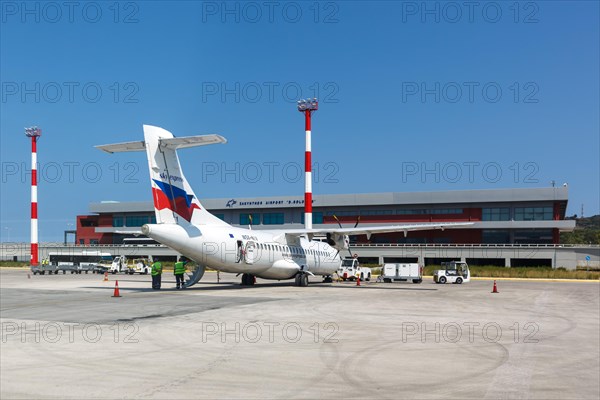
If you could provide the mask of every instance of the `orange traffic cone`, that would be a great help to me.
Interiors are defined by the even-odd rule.
[[[114,292],[112,297],[121,297],[120,294],[118,285],[118,281],[119,280],[115,281],[115,285]]]
[[[108,273],[106,270],[104,274],[104,280],[102,281],[107,282],[108,280]]]
[[[356,283],[357,281],[356,286],[360,286],[360,276],[358,276],[356,281]]]
[[[493,288],[492,293],[499,293],[497,289],[497,287],[496,280],[494,280]]]

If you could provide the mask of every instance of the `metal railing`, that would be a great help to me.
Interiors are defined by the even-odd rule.
[[[422,248],[420,247],[437,248],[457,248],[461,247],[476,248],[516,248],[514,247],[523,248],[600,248],[600,245],[596,244],[519,244],[422,244],[415,243],[413,244],[391,243],[360,243],[352,244],[351,242],[350,247],[354,248],[367,247],[365,248],[374,247],[415,247]]]

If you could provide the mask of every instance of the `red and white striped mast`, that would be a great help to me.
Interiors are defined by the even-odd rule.
[[[304,213],[305,229],[312,229],[312,165],[311,142],[311,114],[318,109],[318,102],[316,98],[304,100],[304,99],[298,101],[298,111],[305,114],[305,119],[306,144],[305,151],[305,192],[304,201],[305,211]]]
[[[31,188],[31,259],[30,263],[33,267],[38,265],[38,220],[37,197],[37,142],[42,132],[40,128],[33,126],[35,127],[25,128],[25,132],[26,136],[31,138],[32,147]]]

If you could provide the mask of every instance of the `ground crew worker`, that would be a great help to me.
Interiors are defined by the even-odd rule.
[[[161,262],[157,259],[152,265],[151,271],[152,281],[152,289],[156,290],[160,290],[161,286],[161,282],[162,266]]]
[[[174,268],[174,273],[176,280],[176,289],[184,289],[184,274],[186,270],[185,264],[187,263],[187,258],[186,260],[183,256],[179,261],[175,263]]]

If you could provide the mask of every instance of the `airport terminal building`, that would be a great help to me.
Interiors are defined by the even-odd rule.
[[[560,231],[573,231],[576,221],[564,219],[568,200],[568,187],[540,188],[446,191],[432,192],[317,195],[313,196],[313,228],[324,228],[337,224],[334,215],[346,226],[353,226],[360,217],[360,225],[385,225],[430,222],[474,222],[470,226],[452,229],[411,232],[405,237],[403,232],[373,235],[369,240],[364,236],[352,237],[352,242],[356,244],[438,244],[559,244]],[[274,197],[208,199],[199,199],[205,208],[228,223],[238,226],[247,226],[251,224],[254,229],[301,228],[304,223],[304,201],[302,196],[278,196]],[[79,245],[119,245],[127,236],[126,231],[138,231],[143,224],[155,222],[153,202],[110,202],[90,203],[90,214],[78,216],[75,242]]]

